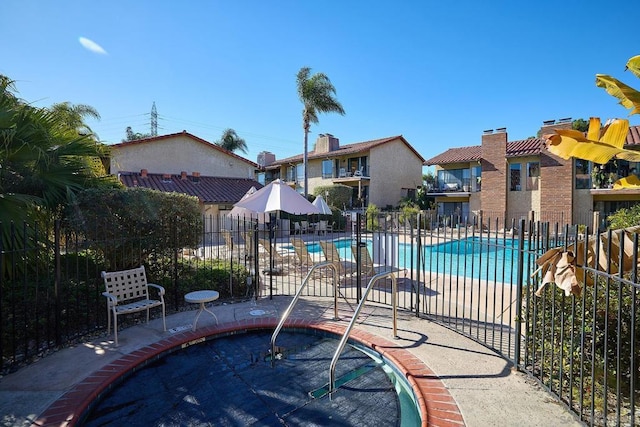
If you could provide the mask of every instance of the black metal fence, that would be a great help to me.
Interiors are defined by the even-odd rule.
[[[521,220],[502,223],[486,218],[444,218],[405,212],[386,212],[369,216],[356,213],[336,222],[320,217],[273,218],[267,225],[244,219],[206,218],[201,231],[198,246],[176,250],[169,240],[181,241],[178,230],[166,225],[168,239],[151,241],[130,236],[121,242],[92,241],[64,230],[58,223],[42,230],[25,225],[0,225],[0,232],[11,237],[0,251],[0,347],[2,372],[9,372],[53,350],[106,332],[107,313],[100,271],[145,264],[150,280],[166,287],[169,313],[185,309],[184,294],[194,289],[218,289],[224,301],[294,294],[313,263],[340,258],[340,297],[352,304],[359,299],[375,265],[395,266],[399,271],[398,306],[421,317],[436,321],[495,350],[521,370],[531,374],[589,425],[638,425],[638,386],[640,379],[640,352],[636,346],[640,338],[638,266],[638,235],[631,233],[590,234],[588,228]],[[553,284],[538,292],[542,275],[535,260],[552,247],[579,254],[576,269],[584,274],[581,296],[567,295]],[[332,275],[321,271],[307,288],[308,296],[333,296]],[[382,304],[391,304],[391,285],[384,281],[367,298]],[[144,317],[125,316],[128,323],[144,321]],[[363,256],[357,249],[358,244],[368,247]],[[166,247],[151,247],[164,240]],[[328,248],[320,246],[320,241],[331,243]]]

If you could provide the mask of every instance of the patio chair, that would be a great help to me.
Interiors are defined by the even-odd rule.
[[[353,173],[354,178],[355,177],[359,177],[363,176],[364,167],[361,167]]]
[[[165,304],[164,299],[165,289],[161,286],[147,282],[146,274],[144,266],[128,270],[109,272],[102,271],[101,275],[104,281],[105,291],[101,294],[107,298],[108,324],[107,334],[110,334],[111,318],[113,317],[115,345],[118,346],[118,326],[117,321],[119,315],[138,312],[146,310],[147,314],[147,323],[149,323],[149,312],[150,308],[162,306],[163,331],[166,331],[165,310]],[[150,287],[157,289],[158,293],[158,299],[150,299],[149,292]]]
[[[294,234],[301,234],[302,232],[302,228],[300,222],[294,222]]]
[[[309,230],[309,221],[303,220],[304,221],[300,221],[301,231],[303,233],[307,233]]]
[[[323,252],[326,261],[332,262],[336,268],[339,276],[343,276],[347,274],[345,267],[340,257],[340,255],[333,241],[323,240],[325,241],[319,241],[320,246]]]
[[[303,240],[299,238],[291,237],[290,241],[293,246],[297,259],[297,263],[301,266],[311,267],[314,263],[313,259],[307,248],[307,247]]]
[[[369,253],[367,246],[365,245],[352,244],[352,253],[355,260],[358,252],[360,255],[361,269],[361,273],[367,276],[372,276],[376,274],[376,270],[372,259]]]
[[[316,234],[320,235],[320,233],[326,234],[328,230],[328,221],[326,220],[320,220],[317,225],[316,232]]]
[[[263,273],[268,274],[281,274],[284,270],[284,264],[288,257],[288,255],[280,252],[275,248],[275,245],[270,244],[268,240],[263,238],[258,239],[259,244],[263,247],[269,259],[269,260],[273,259],[275,264],[263,270]],[[280,264],[276,267],[275,263]]]

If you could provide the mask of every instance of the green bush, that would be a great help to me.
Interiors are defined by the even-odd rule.
[[[140,265],[153,252],[161,256],[168,256],[184,247],[195,247],[199,243],[202,227],[202,219],[197,198],[176,193],[166,193],[140,188],[132,189],[93,189],[82,192],[68,208],[65,215],[67,228],[85,237],[89,247],[101,252],[106,260],[108,269],[122,269]]]
[[[376,231],[380,229],[379,220],[380,209],[374,204],[370,203],[367,208],[366,213],[366,226],[367,230],[372,231]]]

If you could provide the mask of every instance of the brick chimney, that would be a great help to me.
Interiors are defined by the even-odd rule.
[[[564,223],[572,223],[573,187],[573,159],[565,160],[552,154],[544,148],[542,148],[540,158],[540,195],[541,193],[540,206],[541,212],[555,212],[558,218],[564,218]],[[556,129],[572,129],[572,121],[570,117],[558,120],[550,120],[544,121],[539,133],[541,138],[547,134],[553,134]]]
[[[326,153],[334,151],[339,149],[339,139],[330,134],[320,134],[319,135],[316,141],[315,148],[315,154],[322,153]]]
[[[182,180],[186,180],[187,178],[187,172],[185,171],[181,171],[181,178]]]
[[[507,211],[507,196],[508,168],[506,157],[507,140],[508,136],[506,128],[500,128],[494,131],[493,129],[484,131],[481,138],[482,142],[481,149],[481,166],[482,170],[481,174],[482,180],[481,202],[482,210],[486,212],[484,217],[494,220],[498,217],[502,220],[505,216]]]
[[[192,182],[196,183],[200,181],[200,172],[194,172],[196,171],[192,172]]]
[[[148,170],[146,169],[142,169],[141,172],[141,177],[143,178],[147,178]]]
[[[163,173],[163,177],[162,180],[165,181],[171,181],[171,174],[165,173],[164,175]]]

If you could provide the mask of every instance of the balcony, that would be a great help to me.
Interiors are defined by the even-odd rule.
[[[468,196],[472,193],[480,191],[481,187],[480,182],[476,180],[472,183],[472,179],[465,179],[461,180],[457,180],[445,182],[445,181],[438,180],[429,187],[428,188],[428,194],[435,196],[458,196]]]

